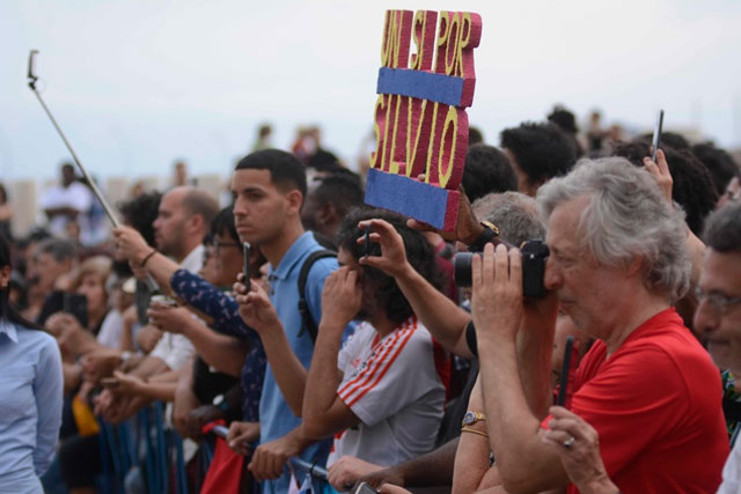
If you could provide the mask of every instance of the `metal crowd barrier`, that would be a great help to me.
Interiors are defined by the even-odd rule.
[[[169,492],[171,466],[174,470],[174,493],[179,494],[188,494],[188,488],[183,451],[183,440],[175,430],[165,427],[163,408],[162,402],[158,402],[142,410],[132,419],[120,425],[113,425],[99,418],[100,428],[100,446],[103,469],[100,478],[101,492],[124,494],[127,475],[131,472],[133,467],[143,468],[146,489],[149,494],[160,494]]]
[[[146,491],[150,494],[170,493],[171,470],[173,470],[174,492],[180,494],[188,494],[188,483],[184,459],[182,439],[176,431],[165,426],[163,403],[157,402],[142,410],[132,419],[120,425],[114,425],[99,419],[100,427],[100,446],[103,468],[100,482],[101,492],[124,494],[127,476],[135,465],[143,470]],[[297,457],[292,457],[289,464],[297,478],[305,480],[307,475],[323,487],[313,492],[333,492],[327,481],[327,469]],[[204,473],[207,469],[214,452],[208,446],[204,446],[202,465]],[[225,440],[229,429],[223,425],[214,425],[209,431]]]

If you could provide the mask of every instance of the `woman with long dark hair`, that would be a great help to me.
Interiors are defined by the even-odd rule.
[[[39,478],[49,467],[57,445],[62,409],[62,372],[59,348],[54,338],[22,319],[10,305],[8,299],[8,286],[11,270],[9,241],[0,234],[0,485],[3,491],[19,494],[34,493],[44,493]]]

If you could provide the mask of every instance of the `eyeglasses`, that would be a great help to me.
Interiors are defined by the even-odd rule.
[[[216,254],[218,254],[221,248],[224,247],[241,247],[241,244],[234,242],[225,242],[223,243],[218,241],[216,238],[213,242],[214,249]]]
[[[731,297],[718,292],[706,293],[699,287],[696,287],[695,293],[699,302],[706,301],[707,303],[714,312],[720,315],[724,314],[737,305],[741,303],[741,297]]]

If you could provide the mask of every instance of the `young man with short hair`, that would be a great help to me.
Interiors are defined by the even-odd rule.
[[[288,376],[304,374],[311,361],[314,345],[310,332],[303,329],[303,319],[298,309],[299,297],[298,279],[302,266],[311,253],[322,250],[312,234],[303,230],[300,213],[306,192],[306,179],[304,167],[293,155],[279,150],[270,149],[253,152],[237,163],[231,186],[235,197],[234,212],[237,231],[242,241],[258,245],[269,263],[267,293],[255,285],[248,294],[241,283],[235,286],[243,320],[259,333],[268,359],[260,405],[260,443],[249,466],[258,481],[263,481],[263,492],[288,492],[290,475],[284,465],[290,457],[300,455],[307,461],[323,463],[329,450],[329,442],[314,443],[301,434],[300,404],[303,398],[303,381],[295,383]],[[304,295],[312,318],[317,325],[321,317],[321,295],[325,280],[338,267],[336,259],[330,257],[317,260],[309,271]]]

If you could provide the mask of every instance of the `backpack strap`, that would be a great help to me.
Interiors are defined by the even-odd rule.
[[[337,252],[330,250],[320,250],[314,252],[309,255],[302,265],[298,280],[298,289],[299,297],[298,308],[302,321],[302,327],[298,334],[299,337],[308,331],[313,344],[316,340],[318,328],[313,318],[306,299],[306,285],[311,267],[320,259],[331,257],[337,258]]]

